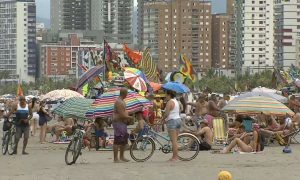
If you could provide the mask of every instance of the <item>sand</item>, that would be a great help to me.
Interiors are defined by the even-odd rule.
[[[30,139],[27,151],[31,154],[25,156],[20,154],[13,156],[5,155],[7,156],[0,155],[0,180],[66,180],[70,179],[75,180],[103,179],[110,180],[126,179],[135,180],[139,180],[143,179],[150,180],[177,180],[190,179],[213,180],[217,179],[217,174],[222,170],[227,170],[231,172],[235,180],[280,180],[284,179],[291,180],[299,180],[300,160],[300,145],[292,145],[292,154],[286,154],[282,153],[283,147],[276,145],[266,148],[264,152],[260,154],[225,154],[212,154],[209,152],[200,152],[197,158],[189,162],[178,162],[174,163],[166,162],[171,156],[171,154],[164,154],[157,150],[149,161],[142,163],[138,163],[131,160],[131,162],[119,164],[112,163],[112,152],[94,151],[84,150],[82,154],[75,165],[67,166],[64,161],[64,155],[67,144],[39,144],[37,136]],[[130,158],[129,153],[126,153],[127,158]],[[23,147],[20,143],[19,148]]]

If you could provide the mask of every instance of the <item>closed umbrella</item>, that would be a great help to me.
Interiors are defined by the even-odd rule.
[[[270,115],[278,115],[283,116],[287,114],[292,115],[294,115],[294,112],[292,111],[286,106],[273,98],[261,96],[255,96],[253,97],[248,97],[232,101],[223,108],[222,110],[226,112],[234,112],[242,114],[258,114],[262,113]]]
[[[110,117],[113,115],[114,105],[115,101],[116,101],[120,94],[120,88],[114,88],[102,94],[99,98],[100,99],[96,99],[90,107],[90,108],[86,113],[86,117],[90,118],[103,117]],[[133,91],[129,90],[127,96],[125,100],[126,105],[126,109],[129,113],[133,113],[141,110],[145,107],[147,106],[151,106],[152,104],[149,100],[137,93]]]

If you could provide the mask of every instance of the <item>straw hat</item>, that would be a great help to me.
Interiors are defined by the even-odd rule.
[[[232,180],[232,176],[231,173],[230,173],[227,171],[221,171],[218,175],[218,180]]]

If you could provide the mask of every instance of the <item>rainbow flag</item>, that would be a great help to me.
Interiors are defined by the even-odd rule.
[[[182,54],[180,57],[180,61],[181,65],[179,69],[179,71],[190,79],[193,81],[191,82],[195,82],[197,78],[196,79],[196,74],[190,61],[186,56]]]
[[[159,75],[158,73],[156,64],[153,62],[152,57],[150,53],[150,48],[146,48],[143,53],[143,57],[138,66],[139,66],[139,70],[140,68],[145,75],[146,75],[147,79],[153,82],[159,82]]]

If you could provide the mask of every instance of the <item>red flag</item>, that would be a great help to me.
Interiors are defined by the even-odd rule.
[[[132,60],[134,64],[139,64],[142,59],[142,55],[137,53],[132,50],[125,44],[124,45],[124,51],[131,60]]]
[[[18,84],[17,92],[17,96],[24,96],[23,90],[21,84]]]

